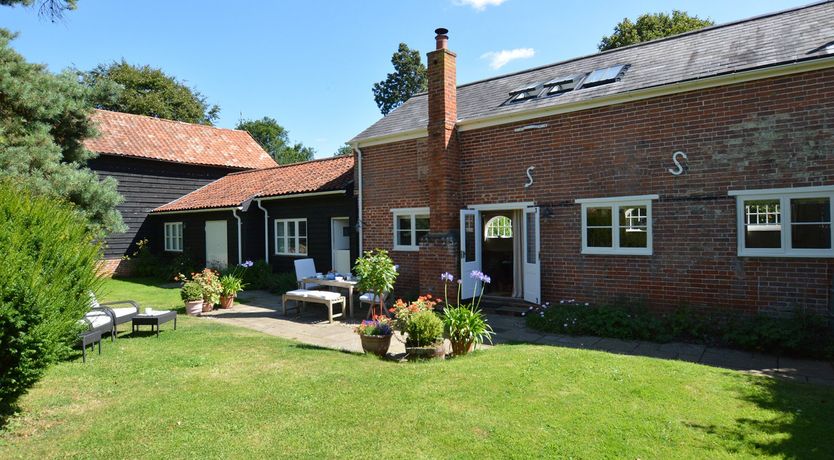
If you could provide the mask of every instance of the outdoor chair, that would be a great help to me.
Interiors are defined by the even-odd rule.
[[[86,329],[78,334],[78,342],[82,347],[82,361],[86,362],[87,346],[98,344],[98,353],[101,354],[101,339],[104,334],[109,334],[113,342],[115,335],[111,313],[106,311],[106,307],[91,307],[91,309],[83,318],[78,321]]]
[[[299,289],[316,289],[321,287],[321,285],[315,283],[307,282],[306,283],[301,280],[308,278],[315,277],[317,273],[316,271],[314,259],[310,258],[305,259],[299,259],[294,261],[296,276]]]
[[[368,317],[370,318],[373,308],[379,305],[380,301],[379,296],[373,293],[369,292],[359,296],[360,306],[363,304],[368,304]],[[384,305],[387,301],[388,293],[382,293],[382,301]],[[381,314],[387,314],[384,310]]]
[[[91,291],[90,298],[91,310],[101,310],[105,312],[111,317],[112,321],[113,336],[115,337],[119,325],[130,321],[140,313],[140,305],[136,301],[129,300],[101,303],[98,302],[94,294]]]

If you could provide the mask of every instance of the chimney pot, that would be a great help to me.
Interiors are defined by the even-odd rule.
[[[448,30],[444,28],[439,28],[435,30],[436,36],[436,49],[438,50],[443,49],[447,49],[448,37]]]

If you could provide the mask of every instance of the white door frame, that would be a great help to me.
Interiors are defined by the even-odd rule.
[[[221,267],[214,266],[211,268],[224,268],[228,266],[228,224],[227,220],[207,220],[204,225],[205,237],[205,248],[206,266],[212,266],[211,262],[216,262],[220,263]],[[222,230],[224,251],[221,259],[209,258],[209,242],[210,244],[209,232],[210,224],[218,224],[222,222]]]
[[[461,299],[471,299],[474,292],[480,293],[483,288],[480,282],[472,279],[469,274],[474,270],[482,271],[482,232],[480,211],[469,209],[462,209],[460,212],[460,259],[461,269],[460,280],[462,281],[461,290]],[[466,222],[468,216],[472,216],[474,227],[472,233],[474,240],[474,254],[466,254],[467,241]]]
[[[334,271],[339,271],[337,267],[336,242],[337,236],[335,230],[335,225],[336,221],[343,221],[346,223],[345,227],[349,228],[350,223],[349,217],[331,217],[330,229],[331,235],[331,266]],[[350,251],[350,237],[348,237],[348,246],[346,250]],[[347,267],[349,272],[351,267]]]
[[[522,244],[523,288],[523,297],[525,301],[537,304],[541,302],[541,277],[540,238],[540,213],[538,207],[531,207],[523,209],[522,218]],[[532,254],[528,249],[528,232],[533,238]],[[530,233],[528,227],[528,216],[533,216],[532,224],[534,227]]]

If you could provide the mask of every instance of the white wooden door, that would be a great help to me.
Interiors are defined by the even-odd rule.
[[[540,247],[539,208],[533,207],[524,209],[523,230],[523,286],[524,300],[528,302],[537,303],[541,302],[541,272]]]
[[[224,219],[219,221],[205,221],[206,252],[206,267],[221,269],[228,267],[228,254],[227,223]]]
[[[332,269],[336,272],[342,274],[348,274],[351,272],[350,247],[349,218],[331,218],[331,236],[332,258]]]
[[[461,210],[460,213],[461,218],[460,222],[461,248],[461,278],[462,282],[461,291],[461,297],[464,299],[472,298],[473,294],[480,293],[482,288],[480,282],[471,278],[470,273],[475,270],[480,271],[482,266],[482,238],[481,217],[479,211],[475,210]]]

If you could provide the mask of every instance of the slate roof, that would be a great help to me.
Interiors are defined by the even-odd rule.
[[[776,65],[834,56],[834,2],[828,1],[765,15],[560,62],[553,64],[458,86],[458,122],[491,116],[521,112],[532,109],[586,101],[604,96]],[[509,92],[531,83],[612,66],[620,64],[631,64],[622,79],[613,83],[567,92],[557,96],[533,99],[507,104]],[[356,136],[352,142],[424,128],[428,120],[427,95],[423,93],[415,96]]]
[[[100,137],[85,140],[84,145],[90,150],[96,153],[198,165],[217,166],[244,169],[251,169],[271,167],[277,164],[247,132],[168,120],[133,114],[101,110],[95,110],[91,118],[97,123]]]
[[[223,177],[174,201],[154,209],[152,212],[175,211],[242,206],[249,199],[317,192],[345,190],[352,183],[354,159],[352,155],[336,157],[256,170],[233,173]]]

